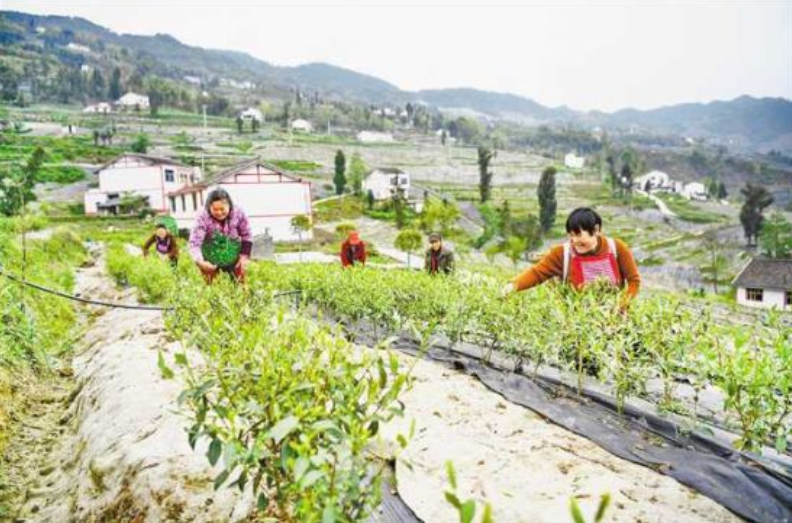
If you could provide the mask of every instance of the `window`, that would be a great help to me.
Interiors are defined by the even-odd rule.
[[[763,302],[763,289],[752,288],[748,288],[746,291],[746,300],[748,301]]]
[[[171,196],[170,198],[169,196],[171,210],[172,212],[176,212],[176,202],[175,197]]]
[[[192,193],[192,198],[193,210],[197,210],[198,208],[198,204],[197,195],[196,193]]]
[[[789,306],[792,305],[792,291],[786,291],[785,296],[785,306]]]
[[[185,212],[186,212],[186,206],[185,195],[181,195],[181,203],[182,211]]]
[[[165,172],[165,181],[167,182],[171,182],[171,183],[175,181],[174,172],[172,169],[165,169],[164,174]]]

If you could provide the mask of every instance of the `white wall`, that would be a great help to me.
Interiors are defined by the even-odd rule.
[[[176,190],[190,183],[190,176],[197,180],[200,176],[200,171],[192,168],[173,165],[147,165],[145,161],[132,157],[111,165],[99,173],[100,190],[105,193],[132,193],[148,197],[150,207],[157,211],[164,212],[168,211],[166,194]],[[173,181],[166,181],[166,170],[173,170]]]
[[[396,187],[391,182],[392,178],[397,174],[387,174],[375,171],[365,179],[363,183],[363,191],[366,195],[370,189],[373,194],[375,199],[380,200],[389,199],[394,195],[393,191]],[[408,174],[404,173],[398,174],[400,185],[404,192],[404,196],[408,198],[410,186]]]
[[[787,310],[790,308],[785,306],[785,291],[765,289],[763,292],[763,302],[752,301],[748,301],[746,297],[746,289],[742,287],[738,287],[737,292],[737,300],[738,304],[750,307],[759,308],[776,308],[780,310]]]
[[[107,199],[106,194],[102,192],[98,189],[89,189],[84,196],[84,202],[85,214],[90,215],[94,215],[98,214],[98,209],[97,204],[106,200]]]
[[[254,237],[263,234],[267,229],[275,241],[298,241],[298,236],[292,231],[291,220],[296,215],[311,215],[312,210],[309,184],[285,181],[280,183],[220,183],[220,187],[228,191],[236,207],[241,208],[248,217]],[[182,208],[181,195],[175,196],[176,212],[172,210],[168,200],[168,212],[177,222],[179,228],[191,229],[194,225],[197,214],[204,208],[204,199],[209,192],[218,187],[216,184],[199,193],[196,198],[198,206],[194,208],[191,194],[184,195],[186,210]],[[313,239],[312,231],[308,231],[301,236],[303,240]],[[236,180],[245,180],[247,175],[239,175]]]
[[[176,220],[177,226],[181,229],[192,229],[198,212],[204,208],[204,204],[205,192],[202,190],[191,193],[170,197],[166,197],[166,203],[168,207],[168,214]]]
[[[295,241],[299,238],[292,230],[290,222],[293,217],[299,215],[310,215],[312,209],[311,205],[310,186],[306,183],[284,181],[267,183],[221,183],[221,187],[228,191],[234,201],[234,205],[243,209],[250,221],[254,236],[263,234],[267,228],[275,241]],[[304,240],[312,238],[312,233],[308,232],[302,235]]]
[[[584,167],[585,163],[585,157],[579,157],[571,153],[565,156],[565,166],[572,168],[576,168],[579,169]]]
[[[164,210],[163,195],[165,191],[161,170],[159,166],[134,167],[118,166],[113,166],[99,173],[100,185],[100,190],[105,193],[116,193],[121,194],[129,192],[148,197],[150,206],[157,210]]]

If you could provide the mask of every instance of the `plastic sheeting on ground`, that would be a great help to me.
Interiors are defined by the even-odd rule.
[[[792,469],[779,462],[768,467],[768,462],[735,450],[725,443],[698,433],[685,431],[671,420],[627,403],[621,413],[617,413],[615,398],[586,389],[581,397],[560,381],[540,375],[536,380],[502,367],[486,364],[474,356],[435,347],[425,355],[431,360],[477,378],[489,388],[510,401],[533,410],[555,424],[593,441],[616,456],[645,466],[671,477],[719,503],[742,518],[761,523],[792,523]],[[403,336],[393,345],[397,350],[413,355],[418,354],[418,344]]]

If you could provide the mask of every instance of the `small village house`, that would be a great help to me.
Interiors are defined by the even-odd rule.
[[[361,131],[356,135],[357,141],[364,143],[394,143],[394,138],[392,134],[387,132],[365,131]]]
[[[410,177],[408,173],[396,168],[376,168],[367,175],[363,182],[363,193],[367,195],[370,190],[375,200],[380,201],[392,198],[399,190],[405,198],[409,198],[410,182]]]
[[[243,209],[249,219],[254,237],[260,236],[268,232],[274,241],[298,241],[298,236],[292,227],[291,222],[294,217],[300,215],[312,216],[311,183],[286,173],[277,167],[263,162],[257,158],[241,162],[227,169],[218,172],[202,182],[182,187],[168,193],[168,212],[176,221],[180,228],[191,228],[198,213],[203,209],[206,196],[215,188],[222,188],[228,191],[235,205]],[[312,231],[302,232],[302,240],[312,239]]]
[[[781,310],[789,310],[792,299],[792,259],[775,259],[758,257],[751,259],[732,282],[737,291],[737,301],[739,305],[758,308],[775,308]]]
[[[585,165],[585,158],[577,156],[574,152],[570,152],[565,155],[564,162],[565,166],[569,168],[578,169],[582,169]]]
[[[99,187],[88,191],[84,197],[85,211],[86,215],[117,214],[119,210],[119,202],[124,195],[142,196],[150,209],[161,214],[168,211],[166,194],[186,185],[193,184],[200,180],[201,173],[199,168],[186,165],[174,160],[139,154],[129,153],[120,156],[106,163],[98,169]]]
[[[302,119],[295,119],[291,124],[291,131],[309,134],[313,131],[313,125],[309,121]]]
[[[124,95],[116,101],[116,106],[121,109],[134,110],[148,110],[150,105],[149,97],[131,92],[124,94]]]

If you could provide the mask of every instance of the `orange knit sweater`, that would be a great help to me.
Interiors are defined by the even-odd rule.
[[[554,247],[537,263],[514,278],[513,283],[518,291],[528,289],[554,277],[563,278],[564,252],[564,246],[561,244]],[[641,279],[632,253],[627,245],[619,239],[615,239],[617,254],[617,260],[623,281],[626,283],[628,300],[635,297],[639,291]],[[599,236],[598,245],[594,252],[581,256],[605,254],[609,248],[605,236]]]

